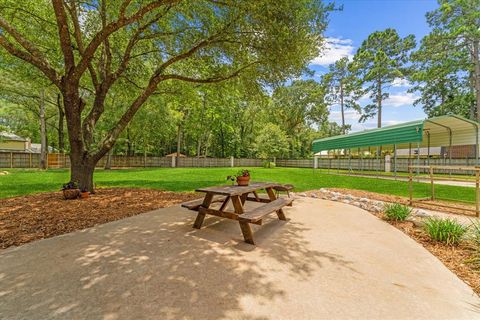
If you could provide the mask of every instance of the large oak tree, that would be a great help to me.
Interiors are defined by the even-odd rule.
[[[126,0],[121,1],[93,0],[33,0],[27,1],[5,0],[0,3],[0,68],[10,67],[1,56],[15,57],[39,70],[59,90],[63,101],[69,141],[71,165],[71,179],[77,181],[81,187],[93,191],[93,173],[96,164],[111,148],[137,112],[153,94],[161,93],[175,87],[178,81],[205,84],[225,81],[245,72],[253,80],[265,83],[286,79],[290,75],[298,75],[318,52],[330,7],[317,0],[263,0],[255,1],[233,0]],[[105,115],[109,114],[111,126],[99,134],[97,127]],[[125,100],[114,99],[126,91]]]

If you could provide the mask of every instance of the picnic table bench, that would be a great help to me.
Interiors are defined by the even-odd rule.
[[[247,186],[238,186],[234,185],[226,186],[217,186],[197,189],[196,191],[205,193],[205,198],[194,200],[183,203],[182,207],[198,212],[193,228],[200,229],[207,214],[239,221],[240,227],[245,240],[248,244],[255,244],[252,231],[250,224],[254,224],[261,225],[264,217],[275,212],[280,220],[287,220],[282,208],[286,206],[291,206],[293,198],[277,198],[274,191],[283,185],[275,183],[254,182]],[[245,210],[244,205],[246,201],[260,202],[265,204],[250,210]],[[269,198],[260,197],[257,192],[261,190],[265,190]],[[221,202],[221,206],[217,209],[211,208],[212,203]],[[231,200],[234,211],[226,211],[227,206]]]

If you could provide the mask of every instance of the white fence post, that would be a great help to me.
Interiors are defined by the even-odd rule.
[[[314,164],[313,168],[316,169],[318,168],[318,156],[314,156]]]
[[[391,156],[387,154],[386,156],[385,154],[385,172],[391,172]]]
[[[171,167],[174,168],[176,167],[176,157],[172,156],[171,159]]]
[[[235,157],[231,156],[230,161],[230,166],[233,167],[234,167],[234,158]]]

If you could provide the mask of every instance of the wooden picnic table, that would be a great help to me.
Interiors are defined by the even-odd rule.
[[[275,212],[280,220],[287,220],[282,209],[284,206],[291,205],[293,200],[292,198],[277,198],[273,189],[283,186],[281,184],[264,182],[255,182],[247,186],[230,185],[209,187],[197,189],[196,191],[206,193],[204,198],[191,201],[181,204],[184,207],[198,212],[193,228],[200,229],[207,214],[239,221],[240,227],[246,243],[254,244],[253,236],[250,223],[261,225],[264,217],[269,214]],[[252,201],[266,203],[251,210],[245,210],[244,205],[246,201]],[[257,192],[261,190],[265,190],[269,198],[260,197]],[[212,208],[211,205],[216,202],[222,202],[220,209]],[[232,202],[234,211],[227,211],[227,206],[230,201]]]

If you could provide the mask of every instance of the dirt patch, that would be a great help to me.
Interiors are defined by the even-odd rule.
[[[435,200],[435,204],[430,204],[419,202],[414,202],[413,207],[445,212],[475,217],[475,213],[467,210],[475,209],[475,206],[466,204]],[[407,197],[396,196],[392,195],[388,195],[365,191],[349,189],[335,188],[327,188],[329,190],[342,193],[347,194],[358,197],[362,197],[374,200],[389,202],[395,202],[403,204],[408,205],[409,201]],[[448,206],[448,207],[441,206],[443,205]]]
[[[480,295],[480,270],[476,269],[473,264],[466,262],[473,258],[474,252],[473,245],[466,240],[457,246],[449,246],[439,242],[431,240],[429,236],[424,232],[422,228],[415,226],[414,222],[408,221],[398,222],[385,220],[382,212],[371,212],[372,214],[389,223],[415,240],[435,256],[448,268],[473,289],[476,293]],[[361,197],[379,201],[392,202],[396,202],[404,204],[408,204],[408,198],[363,191],[346,189],[332,188],[328,189],[332,191],[351,195],[357,197]],[[453,213],[457,213],[458,210],[447,209],[433,206],[424,208]]]
[[[156,209],[170,206],[200,197],[193,193],[180,193],[143,189],[119,188],[101,188],[87,199],[69,200],[64,200],[61,192],[38,194],[4,199],[0,199],[0,249],[24,244],[35,240],[48,238],[124,218]]]

